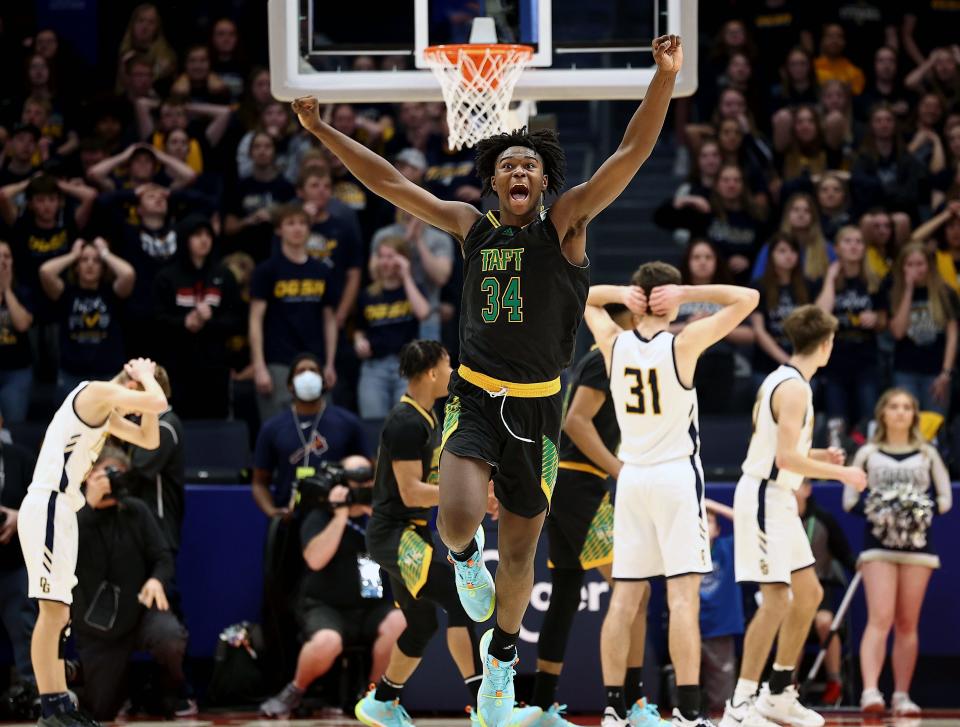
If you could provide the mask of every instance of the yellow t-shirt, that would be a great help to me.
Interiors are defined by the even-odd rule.
[[[865,78],[862,71],[845,58],[830,59],[824,56],[815,58],[815,68],[818,80],[821,85],[830,80],[838,80],[848,85],[855,96],[863,92],[865,85]]]

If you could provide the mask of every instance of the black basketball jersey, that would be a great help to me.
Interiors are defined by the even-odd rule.
[[[609,389],[609,380],[603,355],[599,348],[593,347],[575,366],[566,392],[565,413],[578,388],[584,386],[604,392],[605,397],[604,402],[593,418],[592,421],[605,447],[615,454],[620,443],[620,432],[613,402]],[[584,454],[565,433],[561,433],[559,453],[560,462],[573,462],[597,466]]]
[[[464,282],[460,323],[460,361],[470,369],[501,381],[527,384],[553,381],[571,361],[577,330],[582,318],[589,286],[589,267],[572,265],[563,257],[557,232],[545,209],[525,227],[501,225],[497,213],[492,211],[481,217],[471,228],[464,241]]]
[[[406,394],[387,416],[380,438],[372,504],[375,518],[407,522],[429,519],[431,508],[409,507],[403,503],[392,465],[394,461],[420,460],[422,464],[421,480],[430,484],[438,484],[438,465],[440,438],[440,428],[434,412],[425,410],[414,400]]]

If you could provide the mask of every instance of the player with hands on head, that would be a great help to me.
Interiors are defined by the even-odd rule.
[[[68,632],[77,558],[77,512],[87,503],[80,488],[109,435],[149,450],[159,445],[158,415],[167,409],[168,402],[154,376],[156,365],[150,359],[129,360],[124,366],[125,375],[139,383],[141,390],[132,390],[115,381],[85,381],[71,391],[55,414],[45,434],[33,480],[21,507],[19,518],[19,533],[29,578],[29,596],[39,601],[39,615],[32,639],[31,655],[41,702],[40,724],[44,727],[89,727],[89,722],[77,712],[67,692],[62,651]],[[124,417],[132,412],[140,415],[139,425]]]
[[[441,200],[405,177],[392,164],[321,120],[317,98],[298,98],[293,105],[302,125],[342,161],[351,174],[376,195],[459,240],[464,257],[464,289],[460,322],[461,364],[452,379],[444,429],[447,434],[440,466],[439,532],[453,559],[462,604],[474,620],[485,621],[496,613],[495,627],[482,637],[480,649],[485,671],[477,708],[482,727],[503,727],[512,717],[514,702],[513,680],[521,622],[533,585],[533,562],[538,539],[555,483],[561,418],[560,373],[570,363],[589,284],[586,225],[621,194],[652,151],[661,130],[683,56],[679,36],[666,35],[652,42],[657,71],[617,150],[585,182],[562,193],[565,157],[554,132],[518,130],[479,141],[476,162],[484,194],[497,194],[500,210],[482,214],[471,203]],[[486,511],[487,483],[493,476],[500,505],[497,586],[483,563],[482,521]],[[543,200],[550,192],[559,196],[548,209]]]
[[[693,381],[699,355],[736,328],[755,309],[760,295],[753,289],[727,285],[680,286],[681,272],[667,263],[653,262],[642,265],[633,275],[629,286],[594,285],[589,291],[585,319],[608,366],[611,393],[621,434],[618,458],[624,462],[618,478],[613,532],[613,593],[601,633],[601,662],[607,702],[602,727],[618,727],[639,724],[640,710],[627,710],[624,687],[630,648],[630,629],[648,596],[650,577],[667,577],[667,602],[670,613],[669,646],[678,684],[678,706],[673,713],[673,723],[679,727],[710,725],[701,707],[700,678],[699,590],[701,578],[712,569],[704,501],[704,478],[699,459],[698,404]],[[691,323],[675,336],[669,329],[683,303],[712,302],[722,307],[714,314]],[[620,302],[636,315],[636,327],[624,331],[601,306]]]

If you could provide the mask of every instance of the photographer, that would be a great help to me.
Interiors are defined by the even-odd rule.
[[[35,466],[35,458],[28,450],[18,445],[0,443],[0,617],[12,646],[17,678],[23,684],[34,684],[30,653],[31,636],[37,617],[36,605],[28,598],[27,589],[28,583],[23,556],[18,537],[18,516],[21,503],[27,491]],[[0,430],[4,419],[0,414]]]
[[[129,469],[129,460],[120,449],[107,445],[84,484],[87,505],[77,513],[79,544],[72,614],[76,644],[84,675],[85,688],[80,700],[96,719],[113,720],[127,697],[126,680],[129,658],[134,651],[149,651],[164,673],[162,712],[168,716],[188,716],[196,713],[196,704],[180,697],[185,684],[183,663],[187,642],[187,630],[169,610],[166,589],[174,573],[174,559],[165,537],[145,504],[130,495],[124,475]]]
[[[264,422],[258,436],[255,449],[252,494],[258,506],[269,517],[289,515],[294,481],[313,475],[317,465],[322,462],[338,462],[351,455],[359,455],[369,460],[371,456],[361,422],[354,414],[327,401],[323,393],[322,364],[312,353],[300,353],[292,362],[286,383],[293,397],[293,405]]]
[[[301,508],[308,508],[299,529],[303,558],[308,568],[301,582],[297,614],[304,642],[299,655],[294,679],[276,695],[260,705],[260,714],[285,720],[301,704],[304,693],[314,680],[326,674],[347,645],[368,645],[372,652],[370,682],[377,682],[383,673],[397,638],[406,625],[403,616],[384,596],[379,568],[366,552],[365,533],[367,518],[371,513],[370,504],[347,504],[352,500],[369,501],[369,482],[366,488],[337,484],[327,490],[331,479],[322,480],[309,488],[320,496],[301,499]],[[360,467],[369,467],[369,460],[356,456],[344,459],[343,466],[348,471]]]
[[[156,449],[148,449],[134,445],[129,448],[131,470],[128,477],[132,494],[145,503],[155,517],[160,528],[168,540],[174,559],[179,551],[181,532],[185,508],[185,478],[183,425],[174,410],[168,407],[159,417],[160,444]],[[167,399],[171,401],[172,391],[167,371],[158,365],[155,372],[155,378]],[[118,383],[137,390],[140,385],[122,373]]]

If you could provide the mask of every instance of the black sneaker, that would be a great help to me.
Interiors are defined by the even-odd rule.
[[[73,710],[63,713],[59,713],[49,717],[41,717],[38,721],[38,727],[101,727],[100,723],[78,710]]]

